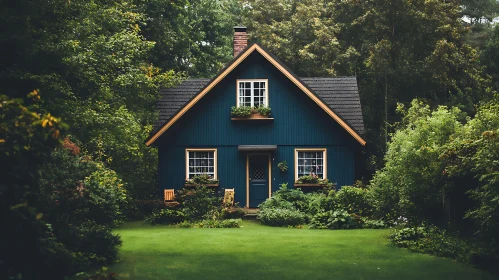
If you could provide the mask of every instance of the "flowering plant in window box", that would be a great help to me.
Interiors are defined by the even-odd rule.
[[[196,175],[194,176],[190,179],[186,179],[185,184],[187,186],[218,186],[219,184],[219,180],[214,179],[213,177],[208,174],[202,174],[200,175]]]
[[[232,118],[267,118],[269,117],[271,112],[271,108],[270,107],[260,106],[256,107],[244,106],[238,106],[240,107],[233,106],[231,109],[231,114]]]
[[[298,178],[298,179],[295,183],[295,185],[312,186],[331,187],[335,184],[331,182],[327,179],[323,179],[319,178],[317,175],[306,175]]]

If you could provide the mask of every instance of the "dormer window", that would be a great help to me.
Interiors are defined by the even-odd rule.
[[[237,106],[259,107],[260,106],[268,107],[268,93],[267,88],[268,80],[264,79],[253,79],[249,80],[237,80],[237,91],[238,93]]]

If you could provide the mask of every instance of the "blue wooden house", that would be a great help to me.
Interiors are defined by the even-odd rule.
[[[354,184],[355,156],[366,142],[363,138],[364,128],[356,77],[318,78],[299,78],[279,60],[257,43],[247,46],[246,28],[235,28],[234,45],[234,59],[214,79],[188,79],[176,87],[161,90],[162,97],[158,103],[160,121],[145,144],[158,146],[159,152],[159,184],[161,189],[179,189],[185,186],[186,180],[201,174],[207,174],[220,182],[211,186],[219,191],[234,189],[235,199],[241,206],[256,207],[278,189],[281,183],[289,183],[288,187],[308,187],[296,183],[300,176],[311,175],[326,179],[340,186]],[[232,106],[263,106],[271,108],[271,114],[267,116],[233,117],[231,113]],[[278,168],[278,164],[286,161],[288,168],[285,173]]]

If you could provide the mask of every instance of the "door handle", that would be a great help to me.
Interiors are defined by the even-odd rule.
[[[249,182],[250,181],[253,179],[249,178]]]

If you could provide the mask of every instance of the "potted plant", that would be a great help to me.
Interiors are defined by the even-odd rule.
[[[335,184],[330,182],[328,179],[322,179],[317,176],[318,175],[312,174],[314,175],[306,175],[298,178],[294,185],[309,186],[329,187],[332,188]]]
[[[287,163],[287,161],[285,160],[283,161],[278,163],[277,167],[278,165],[278,167],[281,171],[282,172],[286,172],[288,168]]]
[[[271,111],[271,107],[260,106],[256,107],[244,106],[240,106],[238,107],[235,106],[231,107],[231,116],[232,118],[241,119],[246,119],[263,118],[267,119],[270,115]]]
[[[185,186],[218,186],[219,184],[219,180],[213,179],[210,175],[206,174],[202,174],[200,175],[196,175],[194,176],[190,179],[186,179],[185,184]]]

